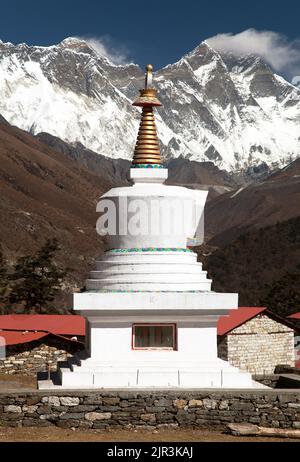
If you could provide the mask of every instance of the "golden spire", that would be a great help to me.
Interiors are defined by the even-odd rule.
[[[152,86],[152,72],[153,68],[151,64],[146,65],[145,84],[145,88],[140,91],[140,96],[132,105],[142,107],[142,111],[140,125],[136,144],[132,163],[133,165],[150,164],[161,164],[159,141],[158,140],[153,109],[154,106],[162,106],[156,95],[156,91]]]

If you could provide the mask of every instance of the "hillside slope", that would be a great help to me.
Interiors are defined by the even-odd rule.
[[[11,126],[2,118],[0,122],[0,233],[1,243],[4,253],[10,264],[20,255],[24,255],[36,251],[47,237],[56,237],[61,245],[63,250],[58,254],[58,260],[72,269],[67,282],[71,289],[77,285],[82,286],[90,261],[101,251],[101,241],[95,231],[95,226],[97,215],[95,210],[97,201],[100,195],[110,187],[104,176],[94,174],[39,141],[29,134]]]
[[[300,216],[280,223],[244,234],[229,244],[224,246],[205,258],[199,257],[204,261],[204,265],[213,279],[213,291],[239,292],[239,306],[259,306],[266,305],[281,314],[290,314],[300,309]]]
[[[296,217],[300,215],[300,159],[297,159],[282,170],[270,176],[262,182],[249,185],[245,187],[239,187],[235,190],[219,196],[207,203],[205,210],[205,232],[206,240],[209,244],[217,247],[228,243],[240,235],[254,229],[257,229]]]
[[[197,189],[205,189],[209,190],[209,199],[225,192],[233,190],[239,185],[240,177],[236,180],[234,176],[223,170],[221,170],[211,162],[197,162],[186,159],[180,157],[165,163],[166,167],[169,169],[166,184],[174,184]],[[96,153],[86,148],[81,143],[70,144],[54,136],[47,133],[38,133],[36,138],[45,143],[59,152],[82,165],[91,171],[105,177],[112,185],[119,186],[123,184],[129,184],[129,175],[130,161],[123,159],[112,159]]]

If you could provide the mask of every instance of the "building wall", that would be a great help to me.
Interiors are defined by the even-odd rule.
[[[91,325],[91,330],[90,334],[91,340],[90,352],[93,360],[102,361],[136,361],[145,363],[156,361],[165,361],[167,364],[173,361],[198,359],[213,360],[217,359],[216,322],[188,322],[179,320],[174,316],[160,322],[175,323],[177,326],[177,351],[151,350],[132,350],[132,324],[144,323],[137,318],[131,321],[105,322],[98,322],[94,325]],[[157,316],[153,322],[149,316],[146,323],[159,322]]]
[[[294,341],[294,331],[290,328],[272,319],[264,314],[261,314],[252,319],[230,332],[227,336],[220,341],[218,347],[219,355],[223,360],[226,353],[228,362],[242,370],[246,370],[254,374],[268,374],[273,373],[276,366],[280,364],[295,365]]]
[[[55,390],[51,392],[42,390],[26,392],[19,390],[13,393],[0,392],[0,426],[16,427],[20,426],[33,427],[49,426],[103,429],[116,427],[128,429],[135,428],[153,429],[185,427],[200,428],[216,427],[223,428],[228,423],[232,422],[257,424],[263,426],[288,429],[300,429],[300,391],[275,390],[265,389],[252,391],[212,390],[185,390],[181,391],[175,390],[105,391],[97,390],[89,392],[85,391],[67,391]]]
[[[47,339],[43,339],[36,341],[23,344],[8,346],[6,348],[6,357],[4,360],[0,360],[0,374],[19,374],[31,376],[31,375],[35,376],[37,372],[43,372],[48,370],[47,362],[51,362],[51,370],[56,370],[57,361],[65,361],[77,351],[83,349],[83,345],[64,341],[56,338],[47,337]]]

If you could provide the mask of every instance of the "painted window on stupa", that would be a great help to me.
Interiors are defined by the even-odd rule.
[[[157,349],[176,350],[176,324],[134,324],[133,327],[133,349]]]

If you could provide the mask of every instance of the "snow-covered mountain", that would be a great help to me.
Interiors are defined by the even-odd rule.
[[[218,167],[231,171],[238,171],[265,163],[271,168],[284,166],[300,155],[300,90],[273,72],[261,58],[255,56],[237,57],[230,54],[219,54],[204,42],[177,62],[156,72],[155,81],[163,107],[158,109],[157,124],[163,155],[167,158],[183,157],[199,161],[213,161]],[[138,128],[139,110],[131,105],[143,83],[143,71],[135,64],[116,66],[100,55],[85,41],[69,37],[57,45],[48,47],[27,46],[0,42],[0,112],[10,123],[33,133],[47,132],[71,143],[79,142],[94,151],[112,158],[131,158]]]

